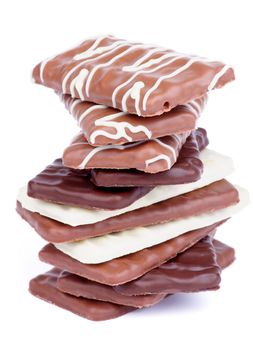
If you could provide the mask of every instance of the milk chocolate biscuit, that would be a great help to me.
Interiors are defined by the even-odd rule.
[[[201,57],[180,53],[160,47],[138,43],[133,43],[110,36],[102,36],[97,38],[86,40],[76,47],[38,64],[33,71],[33,77],[36,83],[42,84],[53,89],[80,99],[110,106],[127,112],[144,116],[158,115],[170,110],[176,106],[186,103],[202,96],[212,89],[221,87],[235,78],[232,68],[220,62]]]
[[[165,242],[122,257],[98,264],[84,264],[63,253],[51,244],[46,245],[39,253],[39,257],[42,261],[79,276],[107,285],[119,285],[135,279],[139,277],[174,257],[179,253],[189,248],[201,239],[215,230],[223,221],[207,227],[192,231],[179,236]]]
[[[46,217],[36,213],[31,212],[23,208],[19,202],[17,204],[17,211],[43,238],[50,242],[58,243],[75,241],[87,238],[105,235],[109,233],[122,231],[133,228],[152,225],[177,220],[181,218],[193,216],[227,207],[239,201],[238,192],[235,187],[225,180],[221,180],[213,183],[205,187],[159,202],[149,206],[124,213],[93,224],[83,225],[74,227]]]
[[[99,301],[92,300],[84,298],[78,298],[62,292],[56,287],[58,275],[62,272],[58,269],[54,268],[46,273],[38,276],[30,281],[29,287],[29,291],[35,296],[48,302],[70,311],[82,317],[95,321],[99,321],[111,319],[118,317],[127,313],[134,310],[134,308],[119,305],[107,302]]]
[[[199,128],[191,133],[187,139],[179,153],[176,163],[168,170],[154,174],[149,174],[133,169],[116,170],[106,169],[91,169],[91,180],[98,186],[110,187],[117,186],[115,187],[144,186],[173,185],[197,181],[200,177],[203,171],[203,164],[199,158],[200,154],[199,151],[203,150],[209,143],[205,129]],[[153,117],[148,119],[154,119]]]
[[[100,188],[94,185],[90,180],[90,175],[88,171],[82,170],[76,170],[64,167],[61,159],[57,159],[52,164],[48,166],[39,174],[28,183],[28,195],[31,197],[56,203],[87,208],[95,208],[113,210],[123,208],[128,206],[152,190],[152,188],[144,187],[120,188]]]
[[[83,101],[73,98],[69,95],[60,95],[66,107],[76,120],[79,126],[82,130],[89,144],[96,146],[101,146],[111,144],[116,145],[148,139],[158,138],[173,134],[178,134],[195,129],[197,119],[200,115],[207,99],[206,95],[187,104],[178,106],[169,112],[164,113],[163,115],[152,118],[141,118],[135,115],[120,111],[104,105],[97,105],[91,102]]]
[[[139,296],[126,296],[121,294],[116,291],[113,287],[98,283],[64,271],[62,272],[57,281],[57,288],[61,291],[72,295],[78,297],[82,297],[90,299],[111,302],[117,304],[129,306],[137,308],[149,307],[159,302],[165,298],[166,294],[141,295]]]
[[[135,142],[122,145],[108,145],[96,147],[91,146],[87,141],[83,133],[79,133],[72,141],[70,145],[65,150],[63,156],[63,162],[64,166],[76,169],[90,169],[94,168],[117,169],[137,169],[149,173],[155,173],[170,169],[177,160],[178,155],[190,132],[186,132],[181,134],[176,134],[156,139]]]
[[[155,280],[159,279],[163,286],[174,285],[172,289],[180,287],[180,292],[188,292],[190,286],[191,290],[197,291],[218,288],[220,271],[216,263],[223,269],[233,261],[234,254],[234,250],[223,243],[214,239],[210,242],[210,234],[209,238],[204,238],[186,251],[180,254],[175,258],[164,264],[165,265],[169,264],[171,269],[167,270],[165,277],[161,272],[163,265],[161,265],[161,269],[157,268],[149,272],[148,274],[155,272]],[[114,287],[101,284],[64,271],[59,277],[57,281],[57,288],[66,293],[79,297],[83,297],[97,300],[113,302],[118,304],[136,307],[145,307],[153,305],[164,298],[167,294],[132,295],[134,296],[123,295],[116,290],[121,287]],[[213,254],[215,250],[216,262]],[[166,277],[167,282],[161,278]],[[151,285],[153,283],[151,278]]]
[[[162,293],[170,294],[190,292],[195,292],[218,288],[220,281],[220,268],[216,261],[215,249],[212,243],[212,237],[207,236],[193,246],[189,249],[178,255],[173,259],[150,271],[137,279],[122,285],[114,287],[116,291],[124,295],[130,296],[135,295],[142,295]]]
[[[227,245],[219,241],[214,239],[213,242],[214,247],[216,252],[217,258],[217,262],[219,266],[223,269],[224,269],[233,263],[235,259],[235,252],[234,248],[230,247]]]
[[[61,274],[57,281],[57,288],[62,291],[78,297],[81,296],[87,298],[118,303],[124,305],[139,307],[150,306],[153,300],[146,301],[135,299],[139,297],[144,297],[159,296],[161,301],[167,293],[184,293],[218,289],[220,281],[220,268],[216,262],[216,255],[214,247],[212,243],[212,237],[207,236],[190,248],[164,264],[152,270],[138,279],[116,287],[107,286],[99,283],[88,280],[68,272]],[[155,294],[154,290],[166,291],[164,294]],[[159,301],[154,300],[155,303]]]

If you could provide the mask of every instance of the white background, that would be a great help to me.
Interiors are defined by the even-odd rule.
[[[252,35],[253,31],[251,1],[200,1],[146,1],[137,0],[77,1],[24,1],[1,1],[0,17],[1,49],[0,81],[1,97],[1,244],[1,284],[0,289],[1,349],[120,349],[214,349],[252,349],[252,314],[253,310],[252,283],[252,251],[253,239],[251,206],[219,230],[218,237],[235,247],[237,251],[237,262],[224,272],[220,291],[190,295],[181,295],[170,298],[152,309],[132,313],[116,320],[98,323],[86,320],[32,297],[27,290],[29,279],[48,268],[38,260],[37,253],[44,243],[29,226],[14,213],[16,190],[63,152],[64,147],[78,130],[74,122],[52,91],[32,84],[30,80],[31,68],[41,60],[70,47],[87,37],[107,33],[131,40],[158,44],[177,50],[223,60],[235,67],[237,81],[213,93],[200,123],[207,128],[210,141],[210,147],[233,157],[237,170],[231,179],[252,191],[252,58]]]

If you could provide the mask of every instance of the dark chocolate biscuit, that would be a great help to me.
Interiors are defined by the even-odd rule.
[[[128,206],[152,190],[152,188],[144,187],[120,188],[100,188],[94,185],[90,180],[90,172],[83,170],[75,170],[63,166],[61,159],[57,159],[52,164],[48,166],[40,173],[28,183],[28,195],[31,197],[61,204],[86,208],[93,208],[113,210],[123,208]]]

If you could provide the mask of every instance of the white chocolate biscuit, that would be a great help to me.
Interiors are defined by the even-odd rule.
[[[95,223],[106,219],[115,216],[140,208],[145,207],[164,200],[183,194],[208,185],[214,182],[222,179],[231,174],[234,169],[232,159],[214,151],[205,148],[200,154],[200,159],[203,161],[204,169],[201,179],[195,182],[186,184],[174,185],[157,186],[150,192],[127,207],[117,210],[94,210],[68,206],[53,203],[29,197],[27,194],[27,190],[24,186],[18,193],[17,199],[21,204],[23,208],[33,212],[37,212],[42,215],[69,225],[76,226]]]
[[[239,193],[240,202],[236,204],[223,209],[218,210],[165,223],[144,227],[140,227],[133,229],[127,230],[98,237],[86,239],[78,242],[55,244],[55,247],[64,253],[81,262],[81,263],[94,264],[100,263],[114,259],[161,243],[193,230],[208,226],[228,218],[239,212],[241,210],[249,203],[249,197],[247,191],[236,186]]]

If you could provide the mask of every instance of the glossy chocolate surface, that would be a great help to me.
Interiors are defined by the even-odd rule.
[[[216,261],[215,249],[212,243],[212,237],[207,236],[198,242],[189,249],[178,255],[173,259],[152,270],[135,280],[119,286],[115,287],[116,291],[122,294],[130,296],[133,295],[141,295],[163,293],[170,294],[202,291],[210,289],[216,289],[219,287],[220,279],[220,268]]]
[[[150,192],[152,188],[144,187],[120,188],[101,188],[96,186],[91,182],[89,172],[71,169],[63,166],[61,159],[57,159],[52,164],[48,166],[40,173],[28,183],[28,195],[31,197],[56,203],[87,208],[95,208],[112,210],[119,209],[129,206],[138,199]]]

